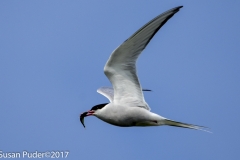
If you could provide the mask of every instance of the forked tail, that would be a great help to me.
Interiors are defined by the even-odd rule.
[[[174,126],[176,127],[180,127],[192,129],[199,130],[211,133],[213,132],[211,132],[207,130],[206,131],[207,127],[201,126],[190,124],[179,122],[167,119],[165,119],[165,125]]]

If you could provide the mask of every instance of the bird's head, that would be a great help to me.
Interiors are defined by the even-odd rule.
[[[84,122],[84,118],[88,116],[95,115],[104,107],[109,103],[105,103],[103,104],[99,104],[92,107],[91,110],[88,111],[81,114],[80,117],[80,121],[83,125],[85,128]]]

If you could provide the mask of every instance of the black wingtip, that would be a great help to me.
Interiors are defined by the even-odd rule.
[[[142,89],[142,91],[151,91],[153,90],[147,89]]]
[[[172,9],[172,10],[177,12],[184,6],[179,6]]]
[[[177,6],[179,7],[175,7],[178,9],[182,8],[184,6]]]
[[[183,6],[179,6],[174,8],[171,10],[175,12],[175,13],[179,11]]]

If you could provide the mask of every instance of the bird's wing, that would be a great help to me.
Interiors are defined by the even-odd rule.
[[[112,102],[114,98],[114,91],[112,87],[101,87],[96,91],[101,94],[107,98],[108,98],[110,102]]]
[[[144,99],[140,83],[139,82],[136,71],[136,61],[141,52],[142,52],[153,37],[162,26],[176,13],[177,13],[182,6],[180,6],[167,11],[160,15],[156,17],[146,24],[136,32],[121,45],[116,49],[113,52],[107,62],[104,68],[104,72],[105,74],[111,82],[113,86],[114,90],[114,98],[113,102],[123,104],[125,103],[130,104],[136,104],[133,106],[138,106],[149,110],[150,109]]]
[[[112,102],[114,98],[114,91],[112,87],[101,87],[96,91],[100,94],[101,94],[107,98],[108,98],[109,101]],[[150,91],[152,90],[146,89],[142,89],[142,91]]]

